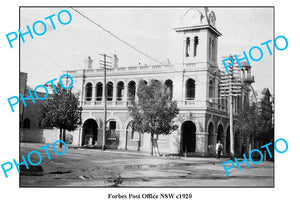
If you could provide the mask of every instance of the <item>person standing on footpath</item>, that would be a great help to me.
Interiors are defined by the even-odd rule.
[[[223,149],[223,145],[221,144],[220,140],[218,140],[216,146],[216,152],[217,158],[218,160],[221,156],[221,153]]]

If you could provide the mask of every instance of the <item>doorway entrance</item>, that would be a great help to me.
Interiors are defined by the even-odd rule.
[[[83,125],[83,133],[82,142],[82,146],[87,145],[95,145],[95,143],[97,140],[97,133],[98,127],[97,122],[93,119],[89,119],[85,121]]]
[[[186,121],[182,124],[181,131],[181,151],[182,153],[187,152],[195,152],[196,148],[196,128],[195,124],[191,121]]]

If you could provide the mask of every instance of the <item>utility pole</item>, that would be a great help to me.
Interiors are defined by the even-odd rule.
[[[104,54],[98,54],[102,56],[103,56],[103,60],[100,60],[100,69],[101,67],[104,71],[103,80],[103,103],[104,109],[103,114],[104,112],[103,125],[103,133],[102,148],[103,152],[105,150],[106,140],[106,129],[107,111],[107,106],[106,102],[107,98],[106,81],[106,70],[110,68],[111,68],[111,62],[109,62],[108,63],[107,58],[113,58]]]
[[[227,97],[229,100],[228,105],[229,103],[229,122],[230,130],[229,128],[230,134],[230,154],[231,158],[234,158],[235,153],[234,146],[235,146],[234,139],[234,130],[233,125],[234,127],[233,114],[233,97],[235,96],[239,96],[241,95],[241,91],[240,84],[239,82],[235,80],[234,74],[233,74],[236,68],[236,64],[234,61],[234,65],[230,66],[230,71],[228,74],[226,73],[221,77],[222,81],[221,82],[221,96],[223,97]],[[233,56],[232,55],[228,56],[230,57],[234,60]]]
[[[230,75],[229,92],[229,108],[230,130],[230,153],[232,160],[234,157],[234,137],[233,120],[233,98],[232,89],[233,73],[233,67],[232,65]]]

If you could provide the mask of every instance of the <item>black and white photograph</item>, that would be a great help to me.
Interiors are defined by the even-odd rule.
[[[299,42],[297,4],[291,1],[273,2],[262,0],[245,1],[229,0],[225,2],[217,0],[157,1],[114,0],[108,1],[58,1],[16,0],[2,2],[0,9],[0,52],[1,60],[0,107],[0,129],[1,137],[0,160],[0,192],[1,212],[41,212],[45,213],[62,212],[80,213],[85,212],[175,213],[190,212],[234,213],[273,212],[297,212],[299,184],[298,153],[300,146],[298,137],[299,105],[298,90],[300,73],[297,69]]]

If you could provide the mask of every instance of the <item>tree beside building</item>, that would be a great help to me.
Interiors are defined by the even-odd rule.
[[[41,106],[39,114],[39,120],[42,127],[54,127],[60,129],[59,139],[65,141],[65,132],[66,130],[70,131],[74,131],[81,124],[80,113],[79,102],[77,97],[72,93],[71,89],[66,90],[59,85],[56,86],[57,93],[53,92],[52,98],[46,100]]]
[[[174,119],[179,112],[176,101],[171,101],[171,95],[167,87],[163,86],[160,81],[151,80],[148,86],[145,81],[141,80],[138,87],[137,94],[138,100],[136,101],[132,98],[128,107],[130,115],[133,119],[133,128],[137,131],[141,133],[149,133],[151,137],[151,156],[153,153],[154,147],[157,147],[159,154],[159,148],[157,145],[157,139],[160,134],[168,135],[178,127],[172,123],[173,118]],[[156,136],[156,138],[153,137]]]
[[[274,141],[274,122],[273,99],[270,92],[267,88],[264,88],[262,92],[259,96],[257,101],[254,101],[244,105],[244,106],[240,111],[236,117],[236,130],[239,131],[241,137],[248,148],[246,154],[253,149],[260,149],[260,147],[264,145]],[[273,153],[273,147],[270,147],[271,152]]]

